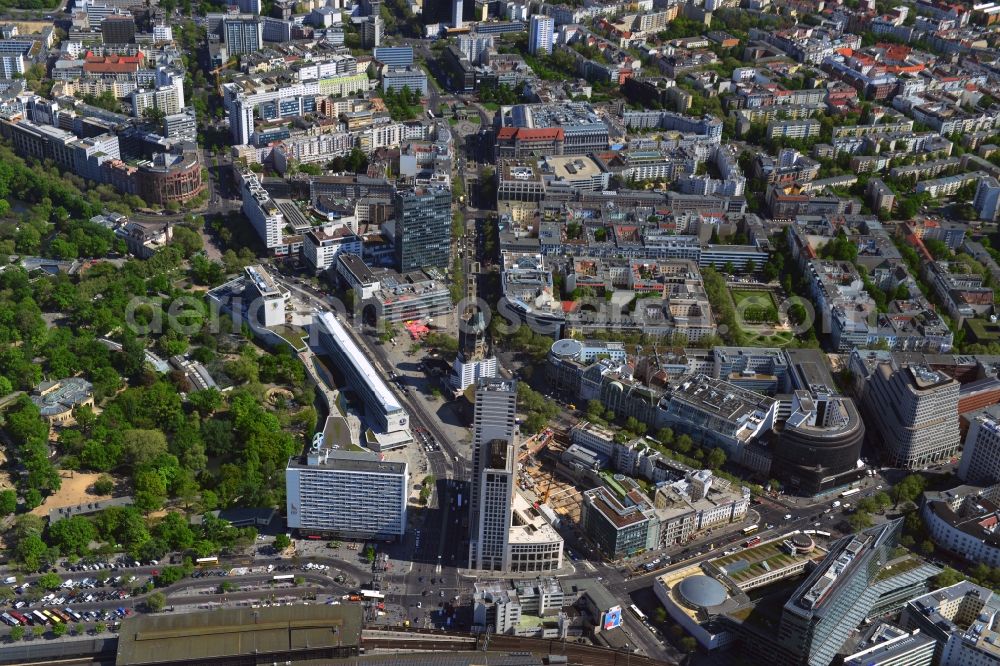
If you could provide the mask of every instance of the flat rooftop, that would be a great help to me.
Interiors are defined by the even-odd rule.
[[[617,528],[620,529],[649,520],[648,516],[644,515],[639,505],[626,506],[608,487],[599,487],[586,492],[585,495],[592,500],[592,506]]]
[[[386,413],[400,412],[404,409],[398,400],[388,387],[367,356],[361,351],[343,326],[332,313],[326,312],[319,315],[318,322],[334,340],[341,351],[353,366],[358,375],[362,377],[381,404],[382,409]]]
[[[545,156],[544,162],[555,177],[564,180],[588,179],[601,175],[603,171],[600,166],[594,159],[584,156]]]
[[[245,267],[245,272],[248,279],[251,280],[259,292],[263,297],[272,296],[276,297],[281,295],[281,291],[272,277],[261,265],[254,265]]]
[[[378,456],[370,451],[360,450],[345,450],[323,449],[317,452],[311,452],[304,456],[289,459],[288,469],[324,469],[333,471],[352,472],[371,474],[402,475],[406,472],[407,466],[406,462],[396,462],[380,460]],[[316,462],[310,464],[310,459]]]
[[[235,658],[259,659],[259,663],[285,660],[288,652],[342,648],[357,648],[361,642],[362,610],[359,605],[297,605],[252,609],[248,608],[222,609],[205,612],[147,615],[135,615],[124,620],[120,629],[116,666],[185,662],[204,664],[217,660],[229,661]],[[264,655],[276,655],[273,660]]]
[[[504,392],[516,392],[516,380],[507,380],[500,378],[482,378],[476,385],[476,391]]]
[[[994,663],[1000,659],[1000,599],[990,590],[976,585],[968,581],[963,581],[952,586],[934,591],[910,601],[907,606],[915,608],[942,632],[959,634],[963,643],[988,656],[985,663]]]
[[[703,374],[699,374],[685,380],[671,395],[671,399],[680,398],[703,410],[711,412],[730,421],[735,421],[743,414],[769,410],[775,401],[771,398],[739,387],[724,381],[712,378]]]
[[[542,543],[550,543],[563,540],[558,533],[533,506],[515,489],[513,496],[513,513],[522,524],[518,525],[512,525],[509,529],[509,541],[513,544]]]
[[[571,103],[545,104],[520,104],[501,108],[500,112],[503,119],[503,126],[533,128],[562,127],[565,131],[589,126],[602,125],[606,131],[606,125],[589,104],[573,102]]]
[[[816,534],[809,535],[814,541],[814,549],[808,552],[799,552],[783,547],[784,542],[791,541],[794,535],[788,534],[753,547],[739,550],[735,553],[710,560],[711,564],[718,568],[743,589],[751,589],[757,586],[757,581],[776,570],[795,568],[811,560],[819,563],[827,554],[827,550],[815,542]]]
[[[294,202],[286,199],[275,199],[278,208],[284,216],[286,222],[296,231],[300,231],[310,229],[312,225],[295,204]]]
[[[315,227],[305,234],[310,237],[317,246],[321,246],[328,242],[333,242],[345,238],[357,237],[348,226],[342,226]]]
[[[345,253],[338,255],[338,261],[362,284],[373,284],[379,280],[370,267],[368,267],[361,257],[352,253]]]

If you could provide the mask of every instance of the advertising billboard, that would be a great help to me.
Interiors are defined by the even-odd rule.
[[[620,606],[613,606],[606,612],[604,620],[604,630],[608,630],[619,627],[622,621],[622,610]]]

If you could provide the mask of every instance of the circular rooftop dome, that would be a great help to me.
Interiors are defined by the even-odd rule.
[[[714,579],[704,575],[696,575],[685,579],[680,582],[677,589],[681,600],[692,607],[701,608],[706,608],[718,605],[724,602],[728,596],[726,589],[721,583]]]
[[[581,353],[583,346],[580,341],[573,339],[561,339],[554,342],[551,347],[552,354],[561,358],[572,358],[576,357]]]
[[[793,545],[794,546],[799,549],[810,549],[815,546],[813,539],[808,535],[801,533],[793,535],[791,540]]]

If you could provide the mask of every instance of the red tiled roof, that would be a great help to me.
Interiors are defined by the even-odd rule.
[[[141,51],[132,56],[126,55],[108,55],[104,56],[96,55],[92,52],[88,51],[85,56],[85,62],[103,62],[107,63],[122,62],[133,62],[140,65],[144,57]]]
[[[561,128],[541,128],[537,129],[508,127],[502,127],[497,134],[497,139],[503,140],[507,140],[515,138],[522,140],[564,140],[564,130]]]
[[[118,56],[114,55],[104,56],[97,56],[88,51],[85,57],[85,61],[83,67],[84,72],[89,73],[127,73],[136,72],[141,66],[143,59],[141,52],[134,56]]]
[[[517,135],[518,138],[531,140],[532,139],[538,140],[545,139],[555,139],[560,140],[564,139],[564,130],[561,128],[543,128],[537,129],[519,128]]]

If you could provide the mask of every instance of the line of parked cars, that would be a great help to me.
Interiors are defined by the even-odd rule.
[[[132,615],[132,610],[121,607],[116,609],[85,611],[78,612],[67,606],[61,609],[55,608],[19,611],[14,609],[0,613],[0,621],[9,626],[38,626],[64,624],[87,621],[91,622],[104,621],[113,629],[117,626],[118,621]]]

